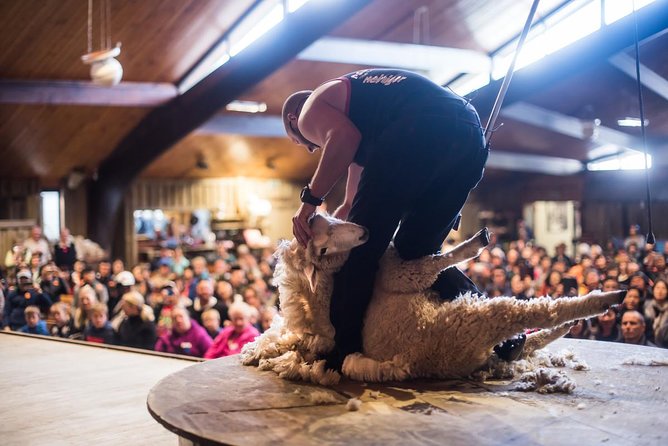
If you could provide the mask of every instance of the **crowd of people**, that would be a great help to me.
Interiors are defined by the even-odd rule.
[[[251,250],[246,245],[220,241],[213,256],[188,259],[180,248],[163,248],[151,263],[139,263],[128,269],[120,259],[104,260],[92,266],[78,260],[74,245],[68,242],[69,232],[63,228],[60,241],[51,247],[41,235],[41,230],[37,225],[21,248],[10,252],[2,276],[0,291],[0,318],[3,329],[207,358],[215,358],[239,353],[243,346],[268,328],[279,309],[278,291],[273,282],[274,257],[271,249]],[[525,236],[513,242],[499,243],[494,239],[478,258],[460,266],[487,297],[510,296],[525,299],[548,295],[554,298],[581,295],[597,290],[628,290],[623,304],[596,318],[578,321],[567,336],[574,338],[619,342],[668,348],[668,289],[666,265],[668,245],[659,253],[632,229],[628,238],[617,243],[610,242],[606,246],[579,244],[573,257],[566,255],[566,244],[559,244],[553,256]]]

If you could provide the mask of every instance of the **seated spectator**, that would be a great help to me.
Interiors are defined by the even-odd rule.
[[[642,306],[641,297],[641,290],[636,287],[632,287],[627,290],[627,292],[622,304],[622,311],[641,311],[641,304]]]
[[[608,341],[613,342],[617,341],[620,335],[619,332],[619,328],[617,322],[618,311],[616,307],[611,307],[603,314],[598,316],[592,320],[594,324],[592,328],[594,332],[594,339],[601,341]]]
[[[213,342],[206,330],[195,321],[191,320],[187,309],[177,306],[172,308],[171,318],[173,322],[171,330],[159,337],[155,345],[155,350],[162,352],[179,354],[198,357],[203,357]]]
[[[507,281],[507,277],[506,272],[503,266],[498,266],[493,268],[492,273],[492,283],[486,288],[485,292],[489,297],[510,296],[512,293],[511,289]]]
[[[83,339],[89,342],[107,344],[115,344],[115,333],[108,319],[108,309],[106,305],[102,303],[97,303],[92,308],[90,312],[90,322],[86,327],[83,334]]]
[[[156,341],[156,330],[154,322],[155,317],[152,309],[146,304],[142,295],[137,291],[131,291],[123,295],[121,302],[121,310],[112,323],[112,325],[116,330],[118,344],[129,347],[152,350]]]
[[[645,321],[643,315],[639,312],[634,310],[625,312],[622,317],[621,326],[622,337],[621,337],[620,342],[639,345],[656,347],[654,346],[656,345],[646,339],[645,332]]]
[[[89,286],[85,286],[79,290],[79,298],[77,307],[74,313],[74,329],[78,332],[83,332],[90,320],[90,312],[94,305],[98,303],[97,296],[94,290]]]
[[[541,291],[540,296],[557,296],[558,288],[562,281],[562,273],[556,270],[551,270],[548,275],[544,283]]]
[[[570,329],[568,333],[564,336],[565,338],[582,339],[593,339],[593,337],[589,321],[585,319],[582,319],[577,321]]]
[[[82,271],[79,286],[75,288],[75,303],[79,297],[79,290],[86,286],[90,287],[95,291],[97,300],[102,303],[106,304],[109,300],[109,294],[107,288],[101,283],[97,280],[96,275],[96,271],[91,267],[86,266]]]
[[[108,288],[109,300],[107,304],[109,313],[112,318],[120,311],[120,298],[126,293],[132,290],[135,284],[135,279],[133,274],[128,271],[122,271],[114,276],[114,280],[109,282]]]
[[[240,353],[243,346],[252,341],[260,334],[249,322],[251,308],[243,302],[235,302],[230,307],[228,311],[232,324],[224,328],[216,338],[204,357],[208,359],[211,359]]]
[[[27,269],[21,269],[17,274],[17,288],[9,292],[5,299],[4,316],[2,321],[3,327],[7,326],[12,330],[18,330],[26,324],[25,319],[24,312],[27,307],[32,306],[38,307],[45,315],[50,308],[52,303],[49,297],[41,292],[33,286],[31,272]]]
[[[207,310],[202,313],[202,319],[203,325],[211,339],[215,339],[221,330],[221,317],[219,312],[214,308],[212,308]]]
[[[70,307],[66,304],[62,302],[57,302],[52,305],[49,313],[54,322],[54,323],[50,328],[50,335],[55,337],[68,338],[75,333],[74,324],[71,315]]]
[[[182,247],[176,247],[174,251],[174,255],[172,267],[173,272],[175,273],[177,277],[183,275],[184,269],[190,265],[190,261],[184,256]]]
[[[653,337],[657,342],[663,346],[663,342],[658,335],[658,331],[665,325],[668,324],[668,283],[662,279],[658,279],[655,283],[652,289],[653,299],[647,301],[645,305],[644,312],[645,316],[651,321]]]
[[[260,318],[261,326],[261,332],[263,333],[269,329],[274,319],[278,312],[276,308],[272,306],[268,307],[264,307],[261,312]]]
[[[53,263],[48,263],[41,268],[41,279],[39,285],[43,292],[47,294],[51,298],[52,302],[57,302],[60,300],[60,296],[64,294],[70,294],[71,291],[67,282],[59,277],[59,272]]]
[[[173,282],[174,278],[174,274],[172,273],[171,266],[172,264],[170,260],[166,258],[160,258],[157,264],[157,268],[154,272],[150,277],[151,289],[161,289],[165,284],[169,282]]]
[[[602,291],[607,292],[620,290],[620,285],[614,277],[606,277],[603,281],[602,287]]]
[[[60,232],[60,237],[58,242],[54,247],[54,261],[56,266],[61,270],[72,271],[77,257],[76,249],[68,228],[63,227]]]
[[[215,298],[213,294],[213,285],[210,279],[201,279],[197,284],[195,298],[192,305],[189,309],[191,318],[197,321],[201,326],[202,322],[202,313],[207,310],[213,308],[219,311],[219,314],[228,314],[228,310],[226,305]]]
[[[32,305],[25,308],[24,313],[25,321],[27,323],[17,330],[24,333],[43,335],[48,336],[49,334],[45,321],[41,320],[40,315],[40,311],[38,307]]]
[[[167,282],[160,291],[161,302],[155,305],[154,310],[156,321],[157,336],[159,337],[171,331],[172,327],[172,309],[178,305],[186,306],[186,302],[190,304],[189,298],[181,297],[174,282]]]
[[[38,257],[37,266],[40,267],[48,262],[51,258],[50,247],[46,239],[42,234],[42,228],[38,225],[34,225],[31,231],[31,236],[23,242],[23,247],[32,255],[37,253]]]
[[[510,281],[511,293],[510,295],[515,297],[520,300],[528,300],[529,298],[526,293],[526,283],[518,273],[512,276]]]

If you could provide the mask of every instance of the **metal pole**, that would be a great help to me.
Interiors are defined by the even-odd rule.
[[[514,56],[503,81],[490,115],[487,126],[484,133],[485,139],[489,142],[491,132],[493,131],[495,122],[498,117],[503,101],[513,75],[515,65],[519,54],[530,29],[532,22],[540,0],[534,0],[523,30],[520,36]]]

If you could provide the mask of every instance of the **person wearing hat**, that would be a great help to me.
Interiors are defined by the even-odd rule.
[[[115,275],[108,285],[109,300],[107,304],[110,318],[116,315],[120,310],[120,301],[122,296],[133,288],[135,284],[135,279],[133,274],[129,271],[121,271]]]
[[[137,291],[129,291],[122,296],[121,303],[121,311],[115,320],[112,324],[116,329],[117,335],[117,342],[119,345],[136,348],[153,350],[157,337],[153,311],[149,306],[145,304],[144,297]]]
[[[293,218],[293,233],[300,244],[306,245],[310,237],[309,220],[337,181],[348,173],[344,202],[334,211],[334,216],[362,225],[369,230],[368,242],[352,250],[346,264],[335,276],[330,316],[336,331],[336,350],[326,358],[328,367],[339,369],[345,355],[362,349],[361,335],[363,318],[372,293],[378,262],[392,239],[404,261],[437,253],[448,234],[458,224],[460,212],[470,192],[481,179],[488,154],[479,117],[473,106],[465,99],[418,74],[397,69],[366,69],[325,82],[315,90],[296,92],[285,101],[282,113],[286,132],[295,143],[305,147],[311,153],[321,149],[322,155],[314,175],[301,194],[302,204]],[[453,299],[462,291],[480,292],[460,270],[452,268],[443,273],[433,286],[444,299]]]
[[[36,306],[43,314],[47,314],[52,303],[50,297],[33,286],[31,272],[27,269],[20,269],[17,274],[17,287],[11,291],[6,297],[3,321],[2,320],[3,328],[7,327],[14,331],[19,329],[26,324],[24,313],[25,309],[30,306]]]

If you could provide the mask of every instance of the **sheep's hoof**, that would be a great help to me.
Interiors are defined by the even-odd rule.
[[[494,351],[500,359],[509,362],[517,360],[521,356],[526,340],[526,335],[523,333],[520,334],[503,342],[494,347]]]
[[[489,231],[487,227],[486,227],[479,231],[478,238],[478,242],[480,243],[482,247],[485,247],[489,245],[490,241],[490,235]]]

